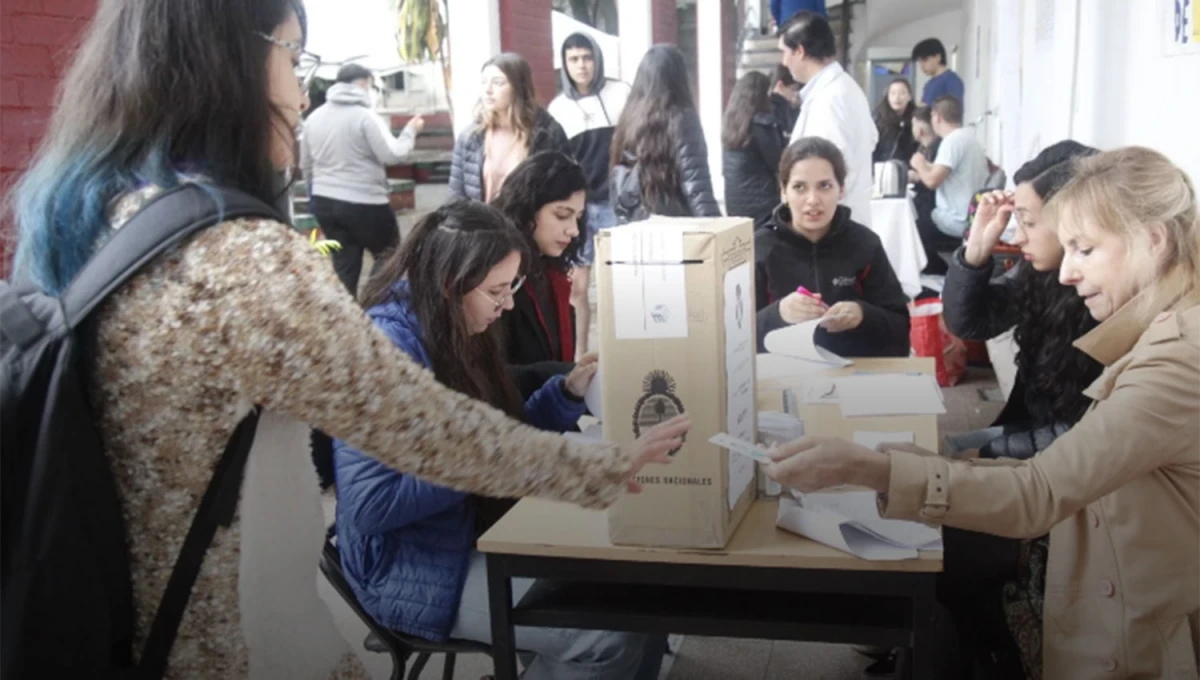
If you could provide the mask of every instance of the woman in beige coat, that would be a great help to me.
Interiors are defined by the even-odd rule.
[[[1096,403],[1074,428],[1033,459],[951,461],[908,446],[883,446],[884,455],[837,439],[805,438],[779,448],[769,474],[784,484],[806,492],[848,482],[877,489],[884,515],[1018,538],[1050,537],[1044,608],[1042,668],[1028,667],[1029,674],[1056,680],[1079,678],[1196,678],[1200,628],[1200,293],[1197,289],[1200,237],[1195,187],[1181,170],[1156,151],[1132,146],[1077,161],[1077,176],[1046,206],[1066,251],[1060,274],[1063,284],[1074,286],[1100,325],[1075,344],[1106,367],[1086,392]]]

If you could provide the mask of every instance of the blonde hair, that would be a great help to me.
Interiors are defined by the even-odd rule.
[[[1162,154],[1149,148],[1130,146],[1076,159],[1074,176],[1047,204],[1042,217],[1060,233],[1060,238],[1101,232],[1116,235],[1124,240],[1131,260],[1130,265],[1138,273],[1141,290],[1151,286],[1156,279],[1178,272],[1187,290],[1194,288],[1200,266],[1200,216],[1194,184],[1183,171]],[[1156,261],[1150,243],[1151,229],[1161,225],[1165,238],[1165,248]]]

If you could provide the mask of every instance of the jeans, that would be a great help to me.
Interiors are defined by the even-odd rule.
[[[600,230],[617,226],[617,218],[611,206],[606,202],[587,202],[586,207],[586,222],[587,232],[584,236],[584,241],[579,252],[579,265],[584,266],[590,266],[594,263],[595,251],[595,238]]]
[[[515,633],[516,647],[530,654],[521,655],[526,667],[522,680],[656,680],[666,647],[664,637],[606,631],[517,627]],[[456,621],[450,633],[452,638],[491,644],[491,629],[485,556],[472,550]],[[532,579],[512,579],[514,602],[520,600],[534,583]]]
[[[314,195],[311,202],[313,214],[327,238],[340,241],[342,248],[332,253],[333,266],[339,278],[352,295],[356,296],[361,272],[364,250],[369,250],[374,258],[373,272],[378,270],[386,255],[399,243],[399,230],[394,213],[389,204],[357,204]]]

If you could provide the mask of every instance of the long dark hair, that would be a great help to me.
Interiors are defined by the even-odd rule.
[[[1073,346],[1073,342],[1096,326],[1096,322],[1075,290],[1060,283],[1057,270],[1039,272],[1028,266],[1023,266],[1017,277],[1015,301],[1018,320],[1013,334],[1018,347],[1016,362],[1026,384],[1026,407],[1037,427],[1058,421],[1073,423],[1081,418],[1092,401],[1081,393],[1099,376],[1103,366]],[[1049,147],[1013,174],[1016,185],[1028,182],[1044,203],[1048,201],[1073,177],[1073,159],[1095,154],[1097,150],[1067,139]]]
[[[517,138],[523,141],[527,148],[532,142],[532,133],[540,107],[537,101],[531,67],[529,63],[519,54],[512,52],[503,52],[487,60],[480,71],[494,65],[505,75],[513,90],[512,101],[507,122],[512,128]],[[479,130],[490,130],[497,122],[494,115],[490,114],[484,106],[481,98],[476,109],[476,123]]]
[[[31,168],[15,189],[15,217],[20,229],[17,268],[48,292],[59,293],[90,258],[108,229],[111,200],[142,185],[177,186],[185,175],[200,175],[220,185],[238,188],[273,205],[279,176],[271,161],[272,142],[283,114],[270,102],[266,62],[274,45],[266,39],[295,12],[303,30],[306,18],[300,0],[198,0],[165,4],[157,0],[102,1],[62,84],[57,106]]]
[[[889,131],[911,125],[911,119],[916,108],[912,87],[908,80],[898,76],[890,82],[883,95],[875,108],[874,116],[877,127],[881,135]],[[889,103],[889,94],[892,86],[898,83],[903,84],[908,90],[910,99],[903,112],[896,112]]]
[[[392,299],[407,301],[420,323],[425,348],[431,359],[434,375],[443,385],[498,408],[515,418],[522,419],[523,407],[520,396],[503,359],[506,355],[498,332],[494,328],[479,334],[469,332],[463,310],[464,299],[482,283],[493,268],[513,252],[521,254],[523,274],[529,255],[525,240],[505,216],[487,204],[462,200],[444,205],[420,220],[399,249],[389,256],[367,285],[363,298],[364,306],[369,308]],[[395,285],[401,279],[407,279],[407,290]]]
[[[742,76],[733,87],[723,118],[722,135],[722,144],[725,149],[740,149],[750,145],[753,120],[757,113],[770,113],[769,94],[769,79],[759,71],[751,71]]]
[[[675,157],[680,144],[680,122],[685,112],[694,112],[695,106],[689,84],[689,77],[682,53],[674,45],[660,44],[650,48],[639,65],[631,91],[616,128],[611,149],[611,167],[625,163],[626,154],[632,155],[638,164],[643,201],[646,207],[651,210],[674,199],[679,191],[679,175]]]
[[[570,244],[561,256],[552,260],[540,255],[533,236],[536,226],[536,215],[546,204],[565,200],[577,192],[588,190],[587,177],[579,164],[561,152],[547,151],[535,154],[518,165],[506,178],[500,192],[492,201],[492,205],[510,219],[525,238],[528,250],[533,254],[530,266],[531,274],[540,275],[546,263],[565,271],[577,262],[583,238],[587,238],[586,211],[579,219],[579,234]]]

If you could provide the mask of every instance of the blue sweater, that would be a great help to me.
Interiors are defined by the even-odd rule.
[[[343,570],[362,607],[378,622],[393,630],[439,642],[445,640],[455,621],[470,553],[474,545],[475,517],[470,495],[419,480],[411,475],[398,473],[340,441],[335,441],[334,459],[338,496],[336,525]],[[404,298],[407,286],[403,282],[395,288],[397,295],[368,312],[373,321],[398,347],[427,369],[431,366],[417,318]],[[525,422],[542,429],[564,431],[574,425],[583,414],[586,407],[567,398],[563,390],[563,376],[555,376],[530,398],[525,406]]]

